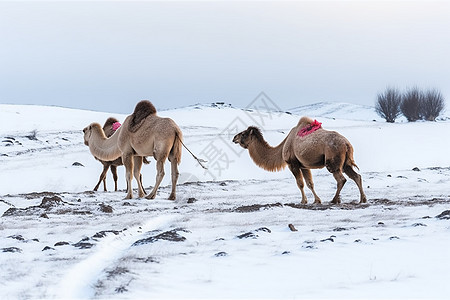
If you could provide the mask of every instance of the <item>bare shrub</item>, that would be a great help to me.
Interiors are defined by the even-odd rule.
[[[402,113],[410,122],[414,122],[422,118],[421,113],[421,105],[424,96],[422,91],[420,91],[417,87],[413,87],[408,90],[403,94],[400,109]]]
[[[423,118],[428,121],[435,121],[440,114],[443,110],[445,106],[445,101],[443,96],[439,90],[435,89],[425,91],[423,99],[421,103],[421,114]]]
[[[397,89],[393,88],[387,88],[384,92],[377,95],[377,100],[375,105],[375,109],[378,115],[383,118],[390,123],[394,123],[397,117],[401,114],[400,105],[402,101],[402,98],[400,93]]]

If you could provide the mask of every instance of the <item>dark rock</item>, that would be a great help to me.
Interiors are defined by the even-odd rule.
[[[266,227],[262,227],[255,230],[257,232],[264,232],[271,233],[271,230]]]
[[[254,212],[258,211],[263,208],[266,209],[274,207],[280,207],[284,206],[280,203],[275,203],[273,204],[257,204],[246,206],[241,206],[234,209],[235,212],[239,212],[243,213],[250,212]]]
[[[333,237],[329,237],[329,238],[324,239],[319,242],[324,242],[329,241],[334,242],[334,238]]]
[[[134,258],[133,260],[138,262],[149,263],[159,263],[159,260],[153,257],[147,257],[143,258],[137,257],[138,258]]]
[[[21,235],[13,235],[11,236],[6,237],[9,238],[14,239],[20,241],[25,241],[25,238]]]
[[[180,235],[177,231],[187,231],[180,229],[175,229],[173,230],[167,231],[152,237],[147,238],[139,240],[132,244],[132,246],[138,246],[150,243],[153,243],[162,240],[174,242],[181,242],[186,240],[186,238]]]
[[[1,248],[2,253],[3,252],[16,253],[21,253],[22,251],[23,250],[17,247],[9,247],[7,248]]]
[[[56,250],[54,248],[47,246],[46,246],[41,250],[43,251],[52,250]]]
[[[332,230],[336,232],[337,232],[349,230],[347,228],[339,227],[336,228]]]
[[[197,202],[197,199],[192,197],[190,198],[188,198],[187,203],[190,204]]]
[[[411,226],[416,227],[425,227],[428,225],[421,223],[415,223]]]
[[[411,170],[418,172],[421,170],[417,167],[415,167]]]
[[[228,253],[226,252],[219,252],[214,255],[216,257],[221,257],[228,256]]]
[[[302,248],[309,249],[317,249],[317,247],[311,244],[307,244],[309,245],[303,245]]]
[[[78,248],[81,249],[89,249],[93,247],[95,245],[93,244],[88,242],[89,240],[89,238],[85,237],[87,238],[84,238],[80,241],[77,243],[73,244],[73,246]]]
[[[391,240],[396,240],[401,239],[397,236],[392,236],[388,239]]]
[[[238,239],[245,239],[250,238],[255,239],[259,237],[258,235],[252,232],[248,232],[237,236]]]
[[[103,203],[99,204],[100,208],[100,212],[101,211],[105,213],[111,213],[113,212],[113,208],[109,205],[107,205]]]
[[[444,211],[440,214],[435,217],[442,220],[446,219],[444,220],[449,220],[450,218],[450,210],[445,210],[447,211]]]
[[[12,216],[16,215],[16,212],[20,211],[20,209],[14,208],[10,208],[8,209],[3,213],[2,217],[8,216]]]
[[[106,237],[108,233],[112,233],[116,235],[117,235],[121,232],[120,231],[114,230],[107,230],[105,231],[101,231],[96,233],[93,237],[94,238],[102,238]]]
[[[69,245],[69,243],[64,241],[60,241],[62,242],[58,242],[54,244],[55,247],[67,245]]]
[[[289,224],[288,226],[290,230],[294,232],[297,231],[298,231],[294,226],[293,224]]]
[[[73,244],[73,246],[78,248],[81,249],[89,249],[93,247],[94,245],[95,244],[84,242],[77,242],[79,243]]]
[[[357,239],[353,242],[357,243],[361,243],[363,241],[361,239]]]
[[[124,202],[123,202],[122,206],[132,206],[132,204],[130,202],[126,201]]]
[[[78,162],[74,162],[72,165],[72,166],[83,167],[84,167],[84,165]]]
[[[64,203],[64,202],[60,197],[55,195],[56,196],[48,197],[44,197],[41,202],[41,204],[37,207],[42,208],[43,208],[47,210],[53,207],[63,205]]]
[[[282,252],[282,255],[287,255],[291,253],[290,251],[286,251]]]
[[[119,288],[118,286],[115,290],[116,293],[123,293],[128,291],[128,289],[124,286],[120,286]]]

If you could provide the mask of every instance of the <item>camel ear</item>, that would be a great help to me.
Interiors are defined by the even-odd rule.
[[[249,132],[249,135],[253,135],[254,134],[254,130],[252,127]]]

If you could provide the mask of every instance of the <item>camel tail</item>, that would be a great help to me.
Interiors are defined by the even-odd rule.
[[[176,160],[178,165],[181,161],[182,149],[182,133],[180,129],[178,128],[177,128],[175,133],[175,137],[173,145],[170,153],[172,158]]]
[[[192,156],[198,163],[203,169],[209,169],[203,164],[207,162],[206,161],[202,159],[200,159],[195,155],[193,153],[183,142],[182,140],[182,136],[181,131],[177,131],[176,138],[176,143],[180,144],[179,145],[178,148],[179,146],[180,160],[181,158],[181,146],[183,146]],[[173,146],[172,151],[175,147],[175,144],[174,147]]]
[[[359,168],[356,164],[353,157],[353,147],[349,144],[347,144],[347,146],[346,159],[345,164],[351,167],[355,167],[356,168],[359,170]]]

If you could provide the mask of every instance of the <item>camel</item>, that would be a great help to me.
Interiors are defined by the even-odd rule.
[[[103,170],[100,176],[99,180],[97,184],[92,190],[97,191],[102,181],[103,181],[104,191],[107,192],[106,179],[106,174],[110,167],[112,173],[115,185],[115,191],[119,190],[117,182],[118,178],[117,171],[117,167],[123,165],[121,156],[113,161],[107,161],[101,160],[95,157],[103,166]],[[104,125],[102,129],[104,130],[105,136],[109,138],[117,130],[116,126],[120,126],[120,122],[115,118],[111,117],[106,120]],[[142,175],[141,173],[139,183],[143,189],[142,180]],[[148,160],[144,156],[143,161],[145,164],[149,164]]]
[[[320,124],[308,117],[302,117],[298,123],[278,146],[274,147],[270,146],[264,139],[260,130],[256,127],[251,126],[246,130],[239,133],[233,138],[233,142],[248,150],[251,158],[259,167],[269,171],[278,171],[284,169],[286,164],[296,179],[296,183],[302,194],[301,204],[307,204],[307,198],[304,191],[304,177],[308,187],[314,195],[314,204],[320,204],[321,200],[314,190],[314,185],[310,169],[318,169],[326,167],[329,172],[332,173],[337,183],[337,191],[331,203],[336,204],[341,204],[340,193],[347,180],[342,174],[344,173],[355,182],[359,189],[360,195],[360,203],[366,203],[367,199],[364,193],[362,185],[362,179],[360,175],[354,171],[353,167],[358,168],[353,159],[353,148],[349,141],[343,136],[336,132],[323,129]]]
[[[121,157],[126,169],[127,189],[127,194],[126,199],[130,199],[133,197],[132,184],[133,174],[138,182],[142,165],[144,156],[153,156],[157,163],[157,172],[155,185],[151,193],[147,196],[139,183],[138,188],[139,197],[146,197],[148,199],[154,199],[160,184],[165,174],[164,169],[164,164],[167,158],[171,163],[172,188],[169,200],[176,200],[176,184],[179,176],[178,167],[181,160],[182,134],[181,130],[173,120],[169,118],[161,118],[156,114],[156,110],[152,103],[146,99],[137,104],[133,113],[126,118],[121,127],[109,138],[106,137],[98,123],[93,123],[83,129],[85,142],[89,147],[92,154],[96,157],[102,160],[114,160]]]

